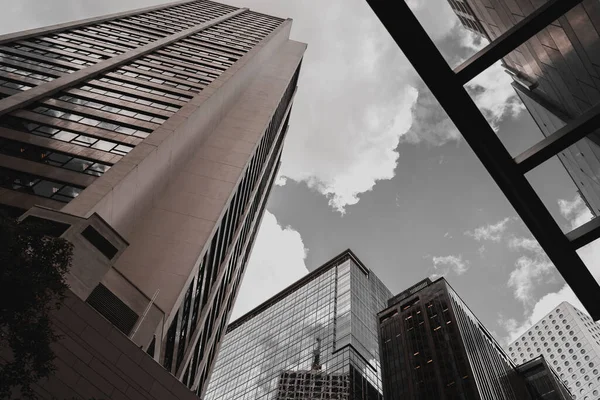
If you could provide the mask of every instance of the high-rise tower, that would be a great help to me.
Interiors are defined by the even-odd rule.
[[[289,39],[291,21],[205,0],[190,0],[0,36],[0,206],[24,219],[39,218],[56,222],[59,234],[75,244],[74,265],[68,277],[72,292],[116,326],[178,378],[199,394],[214,360],[279,163],[305,45]]]
[[[522,363],[542,355],[555,370],[571,391],[576,399],[595,399],[600,398],[600,326],[579,310],[567,302],[563,302],[525,332],[508,347],[508,351],[512,359],[516,362]]]
[[[381,378],[377,337],[377,311],[384,306],[391,293],[377,277],[359,261],[351,251],[347,250],[230,324],[218,356],[205,396],[206,400],[268,399],[299,399],[382,400]]]
[[[512,400],[540,399],[571,400],[571,396],[556,374],[542,358],[517,367],[478,319],[445,280],[441,278],[433,282],[429,279],[423,280],[388,301],[389,307],[379,314],[379,332],[384,394],[387,400],[403,399],[436,400],[456,399],[489,400],[493,399]]]

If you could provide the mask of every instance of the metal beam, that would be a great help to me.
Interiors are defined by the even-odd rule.
[[[569,239],[574,250],[576,250],[594,241],[600,237],[600,218],[597,217],[577,228],[570,232],[565,235]]]
[[[583,0],[549,0],[525,18],[501,35],[495,40],[459,66],[454,71],[457,75],[460,82],[465,84],[488,68],[497,61],[521,45],[533,36],[581,2]]]
[[[579,117],[537,143],[519,155],[514,159],[523,174],[526,173],[540,165],[549,159],[585,137],[600,126],[600,103],[587,111]]]
[[[463,87],[463,80],[454,73],[404,1],[378,0],[366,0],[431,91],[447,114],[493,178],[566,281],[595,320],[600,319],[600,287],[586,266],[572,248],[572,244],[562,232],[550,214],[495,133]],[[559,0],[564,3],[570,0]]]

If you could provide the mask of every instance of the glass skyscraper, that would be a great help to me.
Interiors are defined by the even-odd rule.
[[[384,307],[391,293],[379,279],[359,261],[351,251],[347,250],[229,325],[212,374],[204,400],[231,399],[347,399],[382,400],[382,392],[377,334],[377,312]]]

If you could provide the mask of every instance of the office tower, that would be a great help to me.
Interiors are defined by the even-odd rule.
[[[513,77],[513,87],[544,135],[548,136],[583,114],[600,101],[600,17],[595,0],[585,0],[503,58],[504,69]],[[546,2],[525,0],[448,0],[452,8],[466,28],[491,41],[498,37]],[[593,215],[600,215],[600,134],[597,130],[557,155],[572,178],[585,202]]]
[[[435,399],[507,399],[569,399],[553,389],[545,390],[546,397],[534,396],[526,383],[535,382],[535,371],[531,372],[529,382],[521,375],[513,362],[446,281],[441,278],[433,282],[429,279],[423,280],[389,300],[387,309],[379,313],[379,334],[384,396],[386,400]],[[551,376],[549,371],[541,371]]]
[[[200,394],[217,352],[280,159],[305,44],[289,40],[291,21],[205,0],[190,0],[0,36],[0,204],[25,218],[44,218],[63,228],[58,234],[75,244],[74,265],[67,279],[73,293],[102,315],[192,389]]]
[[[229,325],[208,384],[205,400],[244,399],[345,399],[382,400],[376,313],[391,295],[383,283],[348,249]]]
[[[517,367],[517,371],[524,379],[534,399],[553,400],[569,400],[574,398],[566,387],[564,382],[559,378],[554,370],[549,365],[543,356],[539,356],[522,364]]]
[[[600,399],[600,327],[587,316],[567,302],[563,302],[512,343],[508,346],[508,353],[515,362],[523,363],[541,354],[556,371],[560,379],[564,381],[576,399]]]

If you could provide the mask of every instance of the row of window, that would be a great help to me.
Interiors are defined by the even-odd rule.
[[[262,215],[266,206],[268,197],[276,176],[276,171],[273,171],[269,181],[266,173],[249,213],[249,218],[247,218],[230,262],[228,270],[229,272],[224,282],[223,288],[228,288],[232,284],[227,303],[222,313],[219,327],[214,337],[212,348],[201,375],[196,393],[200,395],[207,383],[207,373],[213,369],[216,354],[214,350],[218,345],[225,333],[228,317],[233,307],[235,297],[240,285],[243,274],[249,258],[252,246],[259,228],[258,217],[251,232],[250,228],[252,221],[252,216],[257,215]],[[194,357],[191,364],[186,368],[186,376],[191,367],[191,373],[189,382],[184,382],[191,388],[194,382],[196,366],[201,363],[202,359]],[[240,255],[245,243],[245,250],[234,279],[233,274],[234,269],[238,264],[238,259]],[[219,309],[218,306],[213,305],[213,309]],[[262,197],[262,205],[258,206]],[[208,335],[204,330],[202,335]],[[280,158],[276,158],[278,163]],[[264,189],[266,191],[263,198]],[[247,236],[250,237],[246,242]]]
[[[5,168],[0,168],[0,187],[12,190],[42,197],[66,203],[77,197],[83,188],[57,181],[26,173]]]
[[[19,85],[15,90],[26,90],[41,83],[52,80],[64,73],[68,73],[94,64],[195,25],[221,16],[234,10],[236,8],[211,2],[197,2],[134,15],[106,22],[56,33],[52,33],[16,42],[0,47],[0,77]],[[48,72],[47,70],[59,72],[58,74]],[[12,80],[7,78],[15,74]],[[9,95],[15,93],[4,93]]]
[[[42,123],[32,122],[28,120],[9,116],[5,116],[0,123],[1,126],[15,130],[29,133],[44,137],[53,139],[99,150],[123,156],[134,148],[131,146],[112,141],[105,140],[82,134],[78,134],[76,130],[65,129]]]
[[[6,155],[40,163],[46,164],[79,172],[94,176],[100,176],[110,168],[108,164],[76,157],[66,153],[59,152],[45,148],[26,143],[0,138],[0,153]]]
[[[209,249],[205,252],[197,278],[201,285],[196,285],[197,289],[203,289],[203,295],[196,293],[192,314],[192,318],[188,327],[188,321],[189,307],[185,305],[191,301],[191,296],[184,300],[178,313],[184,315],[182,328],[177,329],[178,323],[177,317],[173,319],[166,338],[165,353],[163,363],[166,369],[171,370],[173,364],[175,349],[175,334],[179,330],[181,339],[192,335],[196,328],[196,319],[205,307],[218,275],[219,268],[233,239],[235,232],[261,172],[264,168],[267,155],[272,146],[277,130],[281,125],[284,115],[296,85],[299,71],[296,71],[294,77],[290,83],[255,153],[252,157],[243,179],[238,187],[217,231],[212,237]],[[178,345],[177,353],[184,354],[186,343],[183,339]],[[204,327],[209,330],[202,333],[209,339],[212,326]],[[193,289],[189,287],[187,293],[192,293]],[[212,323],[211,318],[207,318],[208,323]],[[200,296],[202,301],[200,306]],[[189,335],[186,330],[190,330]],[[176,365],[176,369],[180,366]]]

